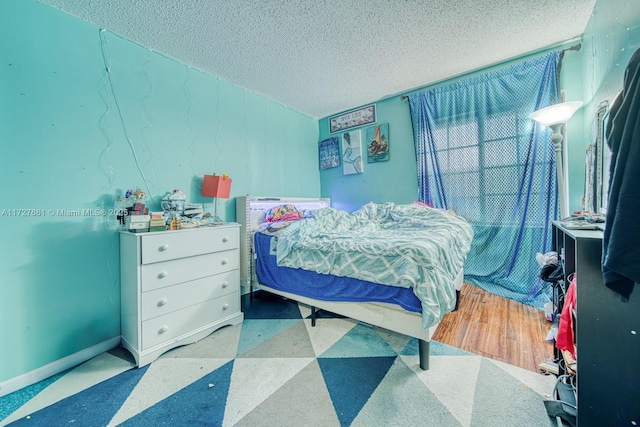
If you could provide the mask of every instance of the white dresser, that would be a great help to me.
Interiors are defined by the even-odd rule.
[[[198,341],[222,326],[238,324],[244,320],[240,305],[239,264],[239,224],[229,223],[220,226],[161,232],[133,233],[124,231],[120,233],[121,299],[121,325],[122,345],[132,353],[138,366],[144,366],[169,349]]]

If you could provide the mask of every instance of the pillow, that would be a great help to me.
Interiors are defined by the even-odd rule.
[[[290,220],[300,219],[304,218],[304,214],[299,210],[292,204],[287,204],[283,205],[276,206],[268,210],[265,216],[264,222],[274,222]]]

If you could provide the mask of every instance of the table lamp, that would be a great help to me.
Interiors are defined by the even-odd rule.
[[[215,175],[204,175],[201,195],[205,197],[214,197],[214,213],[213,222],[223,222],[217,213],[217,200],[220,198],[228,199],[230,194],[230,190],[232,179],[225,174],[221,176]]]

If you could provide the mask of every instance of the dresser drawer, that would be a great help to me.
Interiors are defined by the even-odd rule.
[[[142,349],[145,350],[154,346],[175,338],[228,316],[232,315],[240,311],[240,300],[238,291],[196,305],[142,322]]]
[[[239,269],[239,249],[212,253],[158,263],[142,265],[141,270],[141,282],[142,292],[146,292],[152,290],[225,272],[233,270]]]
[[[143,293],[141,300],[142,319],[143,321],[185,308],[209,300],[234,292],[239,292],[239,269],[229,272],[203,278]]]
[[[156,234],[151,234],[143,236],[141,243],[141,260],[142,264],[146,264],[187,257],[224,250],[239,248],[239,237],[237,227],[221,227],[219,228],[201,229],[196,232],[192,230],[169,232],[163,232]]]

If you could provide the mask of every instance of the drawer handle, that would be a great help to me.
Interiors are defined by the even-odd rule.
[[[165,251],[169,249],[169,245],[168,244],[164,244],[162,245],[157,249],[162,252]]]
[[[168,326],[162,326],[158,331],[158,333],[159,335],[165,333],[169,330]]]
[[[223,289],[228,287],[229,285],[229,283],[228,282],[224,282],[223,281],[222,286]]]
[[[229,308],[229,304],[227,303],[225,303],[222,307],[223,310],[227,310]]]
[[[221,262],[222,265],[224,265],[228,264],[229,261],[227,259],[223,259]]]
[[[160,279],[167,277],[168,273],[165,271],[160,272],[157,276]]]
[[[229,241],[229,238],[225,236],[225,237],[222,238],[222,242],[226,243],[227,242]]]
[[[166,298],[162,298],[164,299],[159,300],[157,304],[158,307],[161,307],[167,304],[168,300]]]

